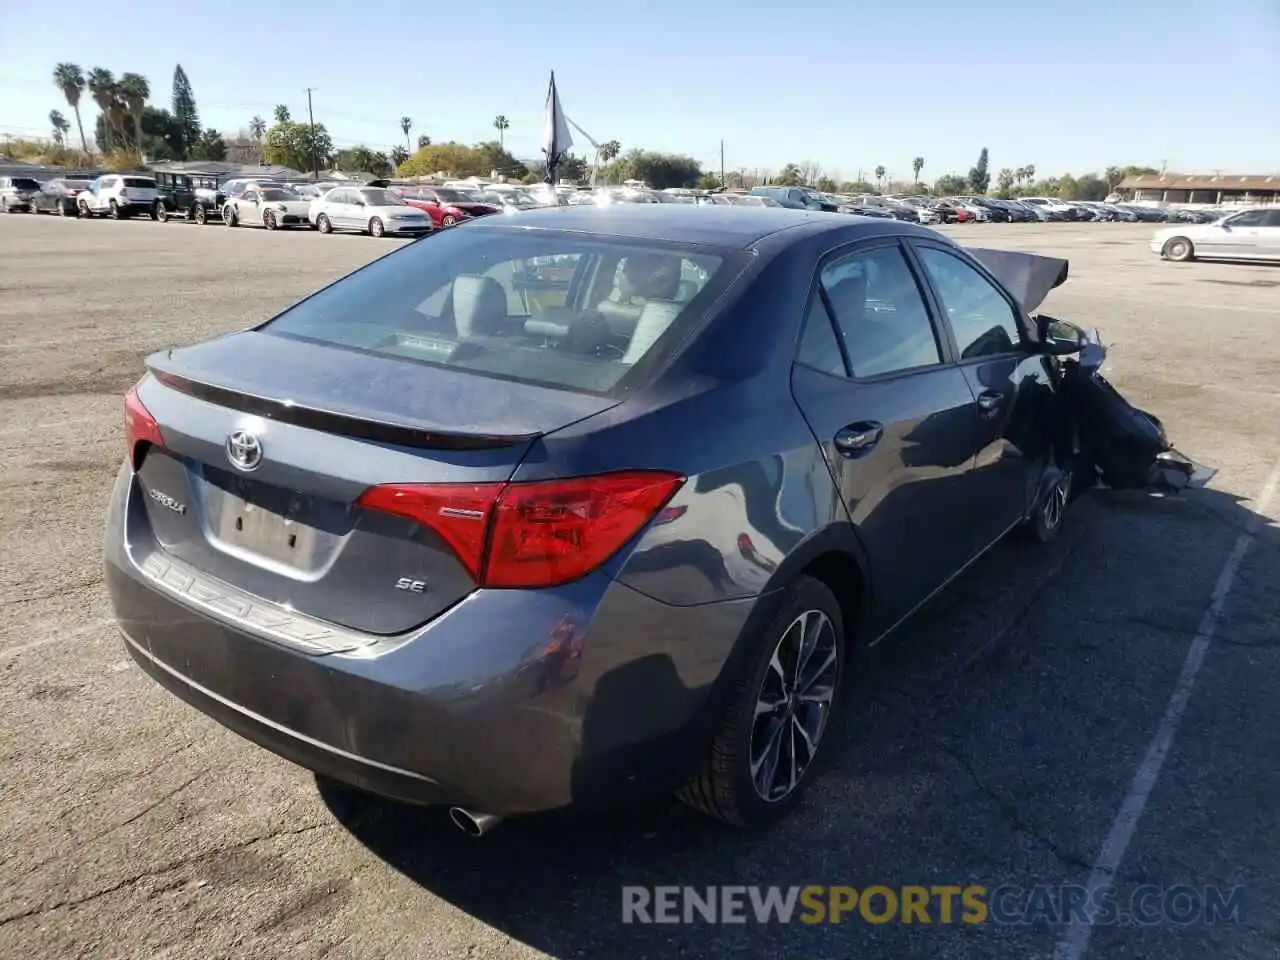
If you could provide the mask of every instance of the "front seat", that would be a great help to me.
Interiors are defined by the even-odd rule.
[[[462,274],[456,277],[452,286],[452,307],[455,326],[459,338],[464,339],[475,336],[496,336],[505,331],[509,319],[507,294],[501,284],[492,277]]]

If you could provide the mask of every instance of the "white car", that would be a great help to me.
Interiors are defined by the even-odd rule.
[[[248,226],[261,226],[268,230],[300,226],[310,227],[309,214],[310,201],[289,190],[280,187],[254,186],[246,190],[240,196],[227,200],[222,209],[223,222],[227,227]]]
[[[1181,262],[1196,259],[1260,260],[1280,262],[1280,208],[1254,208],[1231,214],[1211,224],[1180,224],[1157,231],[1150,242],[1150,250],[1162,258]]]
[[[1071,205],[1056,198],[1038,197],[1021,197],[1020,202],[1031,205],[1043,211],[1047,214],[1051,214],[1059,218],[1069,218],[1072,209]]]
[[[113,219],[126,218],[138,213],[145,213],[155,219],[155,202],[158,196],[156,182],[153,177],[114,174],[102,176],[90,182],[88,186],[77,195],[77,213],[83,218],[105,215]]]
[[[384,188],[374,187],[338,187],[311,201],[308,216],[309,221],[323,234],[338,231],[351,231],[367,233],[375,237],[389,236],[421,236],[433,230],[432,220],[427,213],[404,202],[393,193]]]
[[[42,188],[40,183],[31,177],[0,177],[0,212],[5,213],[20,209],[35,213],[34,199],[36,195],[40,193]]]

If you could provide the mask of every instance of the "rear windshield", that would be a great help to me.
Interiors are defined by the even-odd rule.
[[[676,345],[741,268],[746,256],[732,251],[549,232],[488,228],[445,231],[380,259],[286,311],[262,329],[268,333],[486,375],[586,393],[616,395],[631,388],[651,362]]]
[[[38,181],[28,178],[13,178],[12,185],[15,189],[36,190],[40,190],[40,185]]]
[[[132,177],[126,177],[124,180],[124,187],[149,188],[156,188],[156,183],[153,179]]]

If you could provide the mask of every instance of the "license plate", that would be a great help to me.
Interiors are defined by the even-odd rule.
[[[230,547],[300,569],[311,569],[314,565],[319,538],[315,528],[234,496],[227,496],[222,504],[217,531],[218,538]]]

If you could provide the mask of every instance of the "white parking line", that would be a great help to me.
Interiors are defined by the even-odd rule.
[[[1132,839],[1174,740],[1199,672],[1217,629],[1225,603],[1232,589],[1242,561],[1259,529],[1266,520],[1265,513],[1280,484],[1280,463],[1276,463],[1254,504],[1255,512],[1238,538],[1217,579],[1207,608],[1187,652],[1182,669],[1155,734],[1140,765],[1134,775],[1128,792],[1100,850],[1087,883],[1091,903],[1100,887],[1110,885]],[[1092,914],[1086,920],[1074,919],[1058,944],[1056,956],[1060,960],[1081,960],[1088,948],[1093,930]]]

